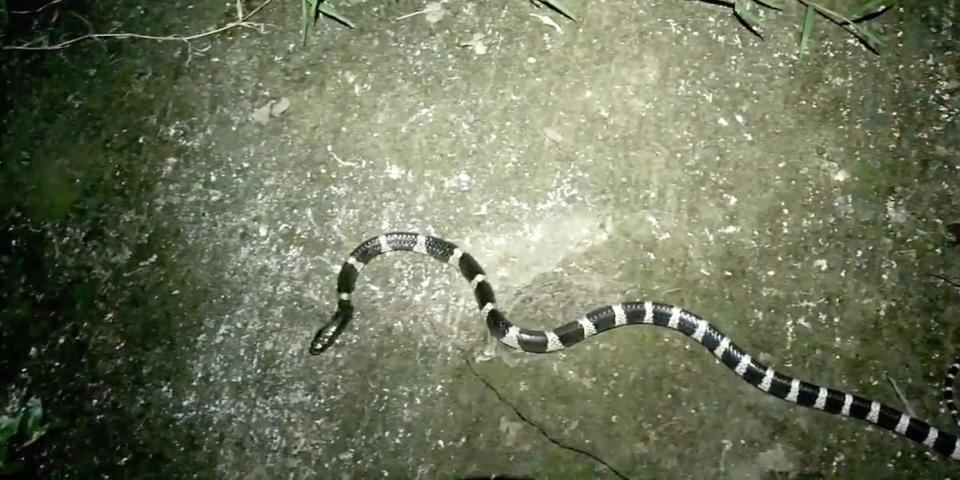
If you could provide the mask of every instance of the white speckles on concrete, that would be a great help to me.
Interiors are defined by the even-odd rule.
[[[552,446],[464,368],[463,358],[476,358],[486,335],[468,284],[454,268],[417,255],[394,254],[369,262],[352,295],[356,316],[332,349],[315,358],[305,353],[311,335],[333,313],[338,270],[357,241],[392,230],[420,231],[454,240],[479,260],[507,318],[527,328],[553,328],[606,305],[648,300],[680,305],[707,318],[760,361],[803,379],[856,390],[882,374],[920,381],[944,353],[917,346],[940,344],[930,321],[955,316],[941,283],[909,281],[957,263],[943,231],[960,209],[952,109],[956,79],[950,32],[926,27],[957,19],[946,1],[888,10],[879,20],[909,38],[891,55],[870,56],[842,30],[825,22],[805,69],[796,60],[789,15],[775,20],[762,41],[745,32],[726,7],[698,2],[654,1],[572,5],[585,21],[569,22],[556,12],[519,0],[508,2],[432,2],[416,9],[403,2],[354,2],[342,10],[361,27],[352,31],[324,19],[300,48],[286,35],[217,35],[209,50],[181,49],[177,55],[107,57],[69,49],[57,54],[73,67],[57,72],[56,83],[14,83],[4,136],[4,218],[13,225],[0,246],[0,273],[21,318],[68,319],[55,338],[40,338],[25,358],[30,381],[56,392],[64,378],[97,378],[74,402],[99,432],[124,427],[103,463],[175,478],[187,470],[223,477],[445,477],[498,474],[591,478],[604,473],[593,461]],[[882,467],[942,479],[947,468],[870,429],[843,428],[830,435],[809,435],[807,415],[748,391],[685,336],[644,324],[599,335],[581,319],[586,341],[573,349],[534,358],[500,349],[476,368],[520,410],[627,471],[630,477],[762,478],[771,471],[827,472],[842,479]],[[187,13],[167,5],[123,28],[172,15],[202,30],[223,15],[222,5],[196,3]],[[146,437],[160,451],[183,453],[174,464],[156,466],[134,454]],[[251,109],[285,96],[290,107],[261,125],[249,119]],[[89,363],[57,358],[81,341]],[[283,17],[275,1],[250,21]],[[96,436],[78,437],[67,449],[96,444]],[[118,406],[112,419],[97,419],[103,405]],[[902,318],[895,329],[876,318]],[[694,339],[707,335],[706,324],[697,324]],[[674,311],[671,327],[688,320]]]

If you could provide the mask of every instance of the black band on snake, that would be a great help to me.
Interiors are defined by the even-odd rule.
[[[558,351],[604,331],[626,325],[654,325],[679,331],[702,345],[740,378],[763,392],[791,403],[836,415],[862,420],[920,444],[937,453],[955,460],[960,460],[960,442],[955,434],[945,432],[889,406],[855,395],[805,382],[779,373],[752,358],[709,322],[692,313],[675,306],[647,301],[623,303],[593,310],[580,319],[550,331],[530,330],[514,326],[498,308],[492,287],[486,280],[484,271],[473,257],[453,244],[440,238],[413,233],[395,232],[367,239],[353,251],[340,270],[337,288],[338,297],[337,308],[330,321],[317,332],[309,348],[310,354],[320,354],[331,346],[350,321],[353,311],[351,296],[359,274],[363,267],[378,255],[392,251],[411,251],[427,255],[456,267],[473,288],[479,310],[491,334],[503,344],[525,352],[541,353]],[[948,370],[943,392],[944,403],[959,425],[960,421],[953,399],[954,378],[960,371],[960,358]]]

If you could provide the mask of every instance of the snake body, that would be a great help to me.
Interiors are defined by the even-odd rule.
[[[319,354],[330,348],[349,322],[353,313],[352,295],[360,272],[375,256],[392,251],[410,251],[427,255],[457,268],[474,290],[477,306],[491,334],[502,343],[514,349],[534,353],[554,352],[571,346],[599,333],[625,325],[656,325],[681,332],[703,346],[741,379],[765,393],[794,404],[836,415],[861,420],[906,438],[952,460],[960,460],[960,442],[955,434],[939,430],[930,424],[882,403],[834,389],[827,388],[779,373],[751,357],[712,324],[695,314],[676,306],[648,301],[622,303],[593,310],[577,320],[548,331],[525,329],[512,324],[498,308],[493,290],[482,268],[472,256],[446,240],[416,233],[394,232],[370,238],[353,250],[339,272],[337,287],[337,308],[330,321],[317,332],[308,348],[311,354]],[[960,358],[948,370],[943,392],[944,403],[956,421],[960,423],[953,399],[954,378],[960,371]]]

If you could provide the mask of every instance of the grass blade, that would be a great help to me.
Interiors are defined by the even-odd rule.
[[[868,0],[862,5],[851,10],[846,16],[854,22],[856,22],[870,16],[880,13],[896,3],[897,0]]]
[[[782,11],[784,7],[784,0],[753,0],[757,3],[771,9],[778,10]]]
[[[798,54],[799,58],[802,60],[808,50],[810,40],[813,30],[814,21],[817,14],[815,9],[808,4],[805,9],[805,13],[802,28]]]
[[[749,0],[735,0],[734,5],[734,11],[736,15],[753,29],[758,29],[760,21],[758,7]]]
[[[319,12],[335,20],[352,29],[356,28],[355,24],[347,18],[341,14],[328,2],[324,1],[318,4],[317,9]]]
[[[577,22],[576,18],[570,10],[563,3],[558,0],[542,0],[542,2],[551,8],[555,10],[572,21]]]
[[[313,19],[316,11],[316,5],[315,0],[302,0],[302,14],[303,18],[302,31],[302,42],[303,46],[306,46],[308,37],[313,23]]]
[[[0,416],[0,449],[4,448],[17,433],[23,416],[23,412],[22,410],[14,417]]]
[[[42,428],[42,422],[44,414],[42,403],[38,397],[31,397],[27,402],[24,410],[24,417],[21,426],[21,431],[28,439],[30,443],[35,440],[34,436],[37,431]]]
[[[850,31],[872,51],[878,54],[883,45],[883,38],[876,32],[872,29],[867,27],[850,25]]]

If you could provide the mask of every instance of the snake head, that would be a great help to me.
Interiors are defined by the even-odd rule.
[[[313,355],[317,355],[323,352],[331,346],[344,329],[352,316],[352,308],[348,305],[346,306],[342,305],[337,308],[329,322],[318,330],[313,339],[309,347],[309,353]]]

